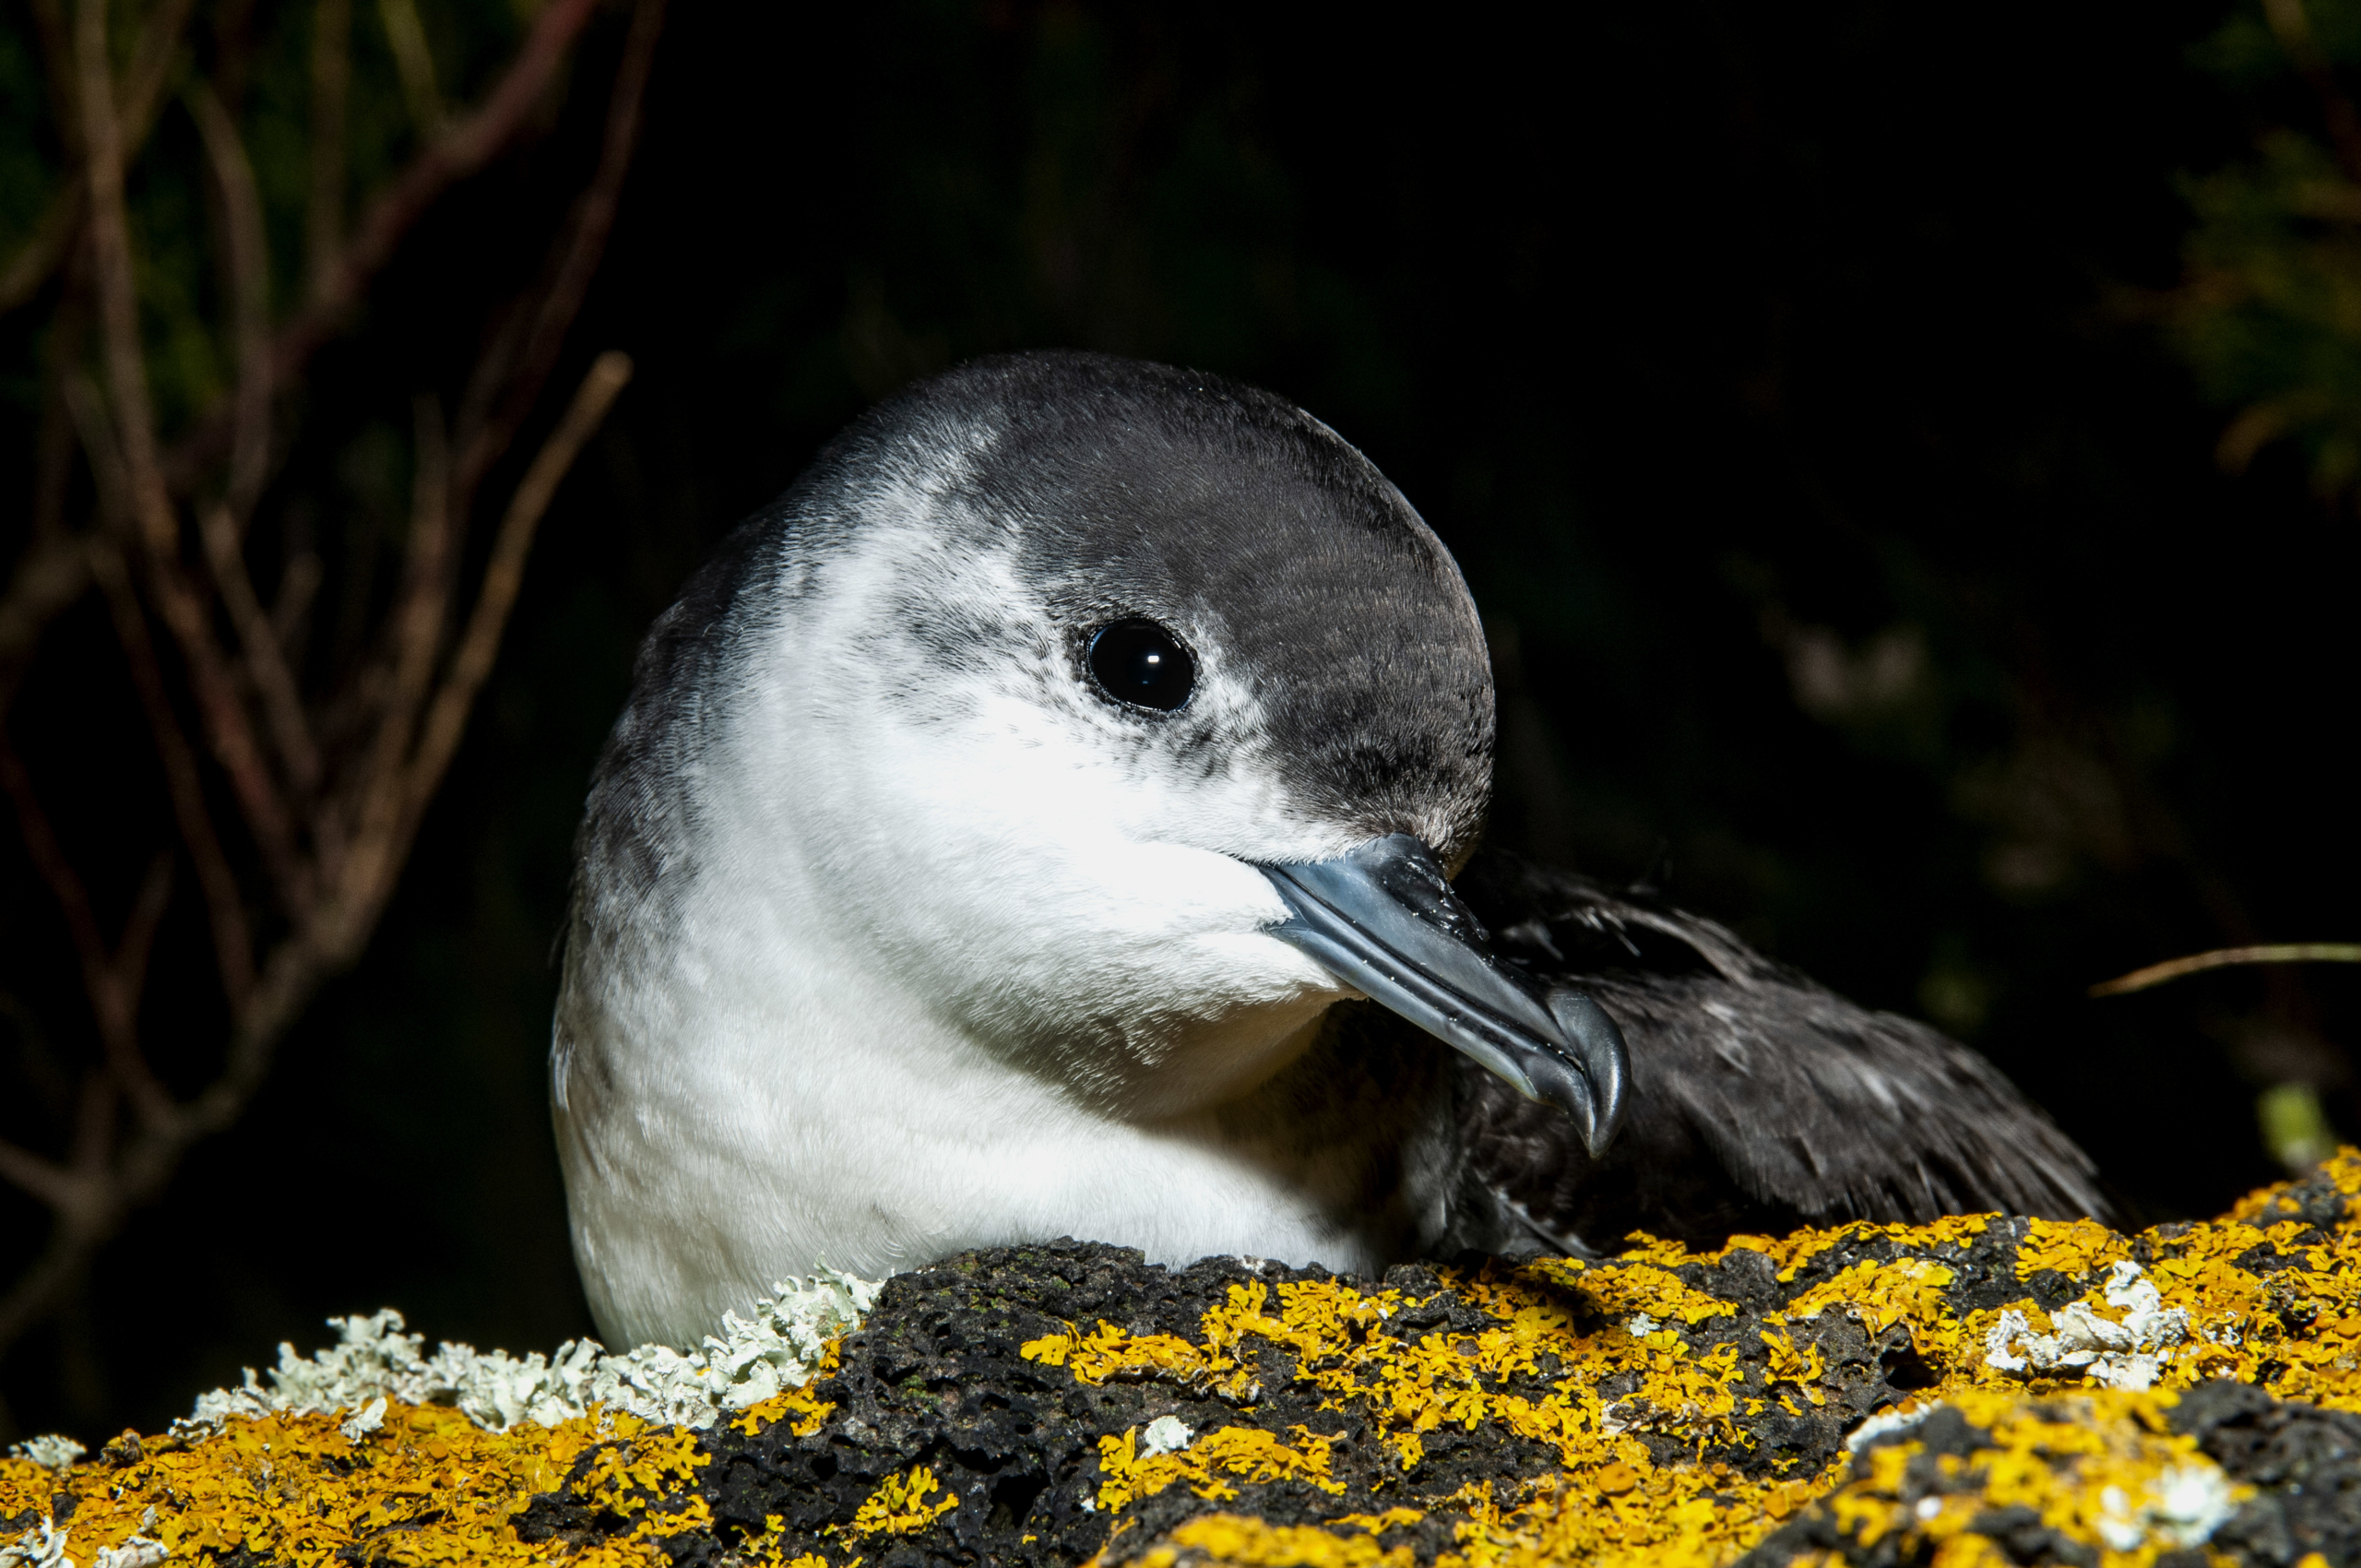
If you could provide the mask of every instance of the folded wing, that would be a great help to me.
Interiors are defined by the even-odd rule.
[[[1696,1242],[1849,1219],[1918,1222],[1949,1213],[1997,1210],[2057,1218],[2110,1215],[2090,1158],[1979,1055],[1916,1020],[1861,1008],[1750,949],[1725,928],[1637,894],[1616,895],[1583,879],[1487,850],[1457,879],[1457,891],[1492,932],[1494,951],[1548,982],[1584,989],[1620,1023],[1631,1058],[1627,1122],[1616,1144],[1594,1159],[1561,1114],[1521,1098],[1484,1072],[1460,1074],[1462,1142],[1485,1183],[1511,1203],[1544,1246],[1610,1248],[1634,1229]]]

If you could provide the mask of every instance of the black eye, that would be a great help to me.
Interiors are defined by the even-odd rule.
[[[1105,692],[1117,700],[1164,711],[1178,709],[1189,699],[1194,682],[1194,661],[1177,637],[1164,626],[1147,619],[1134,618],[1112,623],[1094,634],[1087,655],[1089,669]]]

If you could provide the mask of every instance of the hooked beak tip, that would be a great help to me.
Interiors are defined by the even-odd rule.
[[[1442,1039],[1525,1094],[1566,1111],[1593,1158],[1602,1155],[1621,1125],[1630,1068],[1624,1040],[1613,1020],[1588,994],[1570,987],[1549,988],[1493,957],[1476,917],[1458,900],[1428,845],[1406,834],[1372,840],[1329,861],[1260,865],[1290,913],[1269,933],[1302,950],[1339,980]]]
[[[1542,1098],[1567,1110],[1577,1124],[1588,1154],[1595,1159],[1604,1155],[1620,1129],[1626,1106],[1629,1074],[1629,1051],[1621,1031],[1610,1015],[1584,992],[1561,987],[1548,994],[1548,1004],[1551,1015],[1565,1033],[1577,1071],[1562,1073],[1562,1093],[1543,1093]]]

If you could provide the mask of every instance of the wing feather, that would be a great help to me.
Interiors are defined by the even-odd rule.
[[[1637,893],[1615,894],[1583,879],[1488,850],[1458,880],[1460,895],[1494,932],[1495,950],[1546,981],[1587,990],[1623,1028],[1632,1059],[1626,1128],[1603,1158],[1590,1159],[1567,1120],[1471,1066],[1460,1072],[1463,1144],[1480,1176],[1548,1240],[1608,1247],[1635,1229],[1695,1241],[1854,1218],[1916,1223],[1948,1213],[1996,1210],[2058,1218],[2111,1214],[2090,1158],[1981,1056],[1920,1022],[1858,1006],[1753,951],[1725,928]]]

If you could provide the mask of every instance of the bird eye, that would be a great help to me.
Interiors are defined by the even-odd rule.
[[[1178,709],[1189,699],[1194,682],[1194,660],[1174,634],[1155,621],[1133,617],[1103,626],[1092,637],[1086,661],[1095,679],[1109,695],[1122,702],[1164,711]]]

